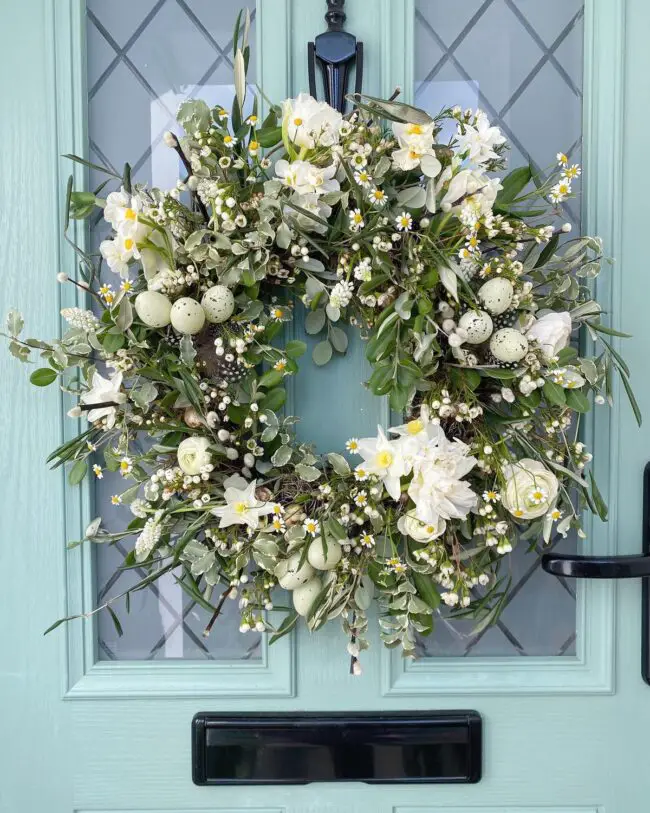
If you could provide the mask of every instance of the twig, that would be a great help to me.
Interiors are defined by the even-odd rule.
[[[185,155],[176,136],[174,136],[173,148],[176,152],[181,160],[189,177],[193,175],[192,167],[188,159]],[[196,193],[192,192],[192,196],[196,203],[199,210],[207,223],[209,223],[210,218],[206,206]]]
[[[207,637],[210,635],[211,630],[220,614],[226,600],[229,596],[233,589],[233,587],[231,586],[223,592],[217,604],[213,614],[205,628],[202,636]]]

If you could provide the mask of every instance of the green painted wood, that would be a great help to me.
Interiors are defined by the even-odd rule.
[[[0,769],[0,811],[38,813],[173,811],[331,813],[337,811],[499,813],[646,813],[650,787],[646,759],[650,716],[650,690],[640,678],[640,584],[596,585],[586,591],[580,621],[586,649],[601,658],[601,694],[594,694],[587,667],[565,689],[538,681],[544,662],[522,669],[508,660],[477,667],[468,660],[453,693],[440,668],[415,667],[390,677],[390,659],[375,642],[360,679],[349,677],[340,634],[298,635],[295,663],[287,652],[284,665],[296,694],[255,691],[230,697],[219,673],[203,673],[186,663],[171,672],[162,665],[117,665],[102,673],[93,663],[92,625],[43,639],[42,632],[70,601],[83,603],[92,593],[90,564],[64,552],[64,539],[78,528],[87,509],[84,500],[66,495],[61,474],[48,472],[41,462],[65,429],[56,391],[31,391],[23,370],[5,353],[0,353],[0,372],[7,396],[0,402],[3,473],[0,561],[5,578],[1,630],[0,709],[6,746]],[[196,788],[190,783],[189,724],[197,710],[405,709],[475,707],[485,718],[485,779],[477,786],[379,788],[362,785],[235,789]],[[57,330],[55,270],[69,262],[59,235],[63,169],[56,156],[83,140],[82,0],[25,0],[0,6],[4,86],[0,163],[0,268],[3,274],[2,304],[28,312],[30,331],[50,335]],[[650,9],[644,0],[590,0],[587,11],[587,81],[586,123],[588,186],[586,201],[587,225],[602,234],[618,262],[598,290],[615,323],[631,327],[636,337],[624,346],[642,408],[650,416],[650,383],[644,373],[650,328],[640,287],[644,285],[645,191],[650,183],[650,169],[644,159],[650,115],[642,100],[650,63],[645,34],[650,24]],[[609,482],[612,521],[592,531],[593,549],[640,550],[641,472],[650,455],[650,433],[636,431],[629,408],[622,401],[610,415],[600,411],[592,429],[603,482]],[[303,85],[304,42],[322,29],[321,0],[260,0],[263,84],[275,97]],[[412,29],[408,0],[348,0],[349,24],[367,42],[369,75],[376,77],[376,91],[410,81],[409,46]],[[415,692],[392,691],[393,681],[417,672],[419,684]],[[501,678],[512,690],[495,695],[481,693],[481,681]],[[282,39],[290,21],[291,43]],[[149,697],[137,697],[135,682]]]

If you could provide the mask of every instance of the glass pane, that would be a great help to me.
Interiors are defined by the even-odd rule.
[[[555,163],[557,152],[565,152],[573,162],[580,163],[582,128],[582,89],[584,1],[578,0],[465,0],[451,5],[443,0],[416,0],[415,103],[433,114],[448,106],[481,107],[495,124],[501,127],[512,146],[509,156],[510,169],[530,162],[540,173]],[[439,619],[435,635],[420,642],[421,656],[552,656],[575,655],[576,627],[576,606],[574,585],[544,574],[540,566],[540,549],[527,553],[528,544],[523,542],[510,558],[511,593],[509,602],[498,625],[477,636],[472,634],[472,623]],[[579,197],[565,204],[562,217],[580,228]],[[565,540],[557,548],[569,552],[575,549],[575,541]]]
[[[133,180],[165,188],[174,186],[180,169],[175,153],[164,145],[162,138],[166,130],[176,130],[174,114],[182,100],[200,94],[206,101],[230,108],[234,94],[232,78],[232,35],[235,19],[241,4],[223,0],[87,0],[88,91],[90,160],[110,167],[121,174],[125,162],[131,163]],[[207,639],[202,634],[208,619],[204,610],[192,603],[171,576],[132,596],[130,615],[117,606],[125,635],[119,637],[108,614],[99,614],[99,659],[257,659],[261,657],[261,639],[258,633],[239,634],[236,602],[227,601],[219,622]],[[137,571],[115,572],[134,540],[125,540],[121,546],[97,548],[97,592],[99,600],[121,593],[143,575]],[[125,490],[120,477],[106,472],[103,479],[96,481],[96,513],[104,516],[106,528],[123,528],[130,520],[129,508],[111,505],[111,496]],[[101,218],[91,222],[91,244],[95,249],[108,231]],[[249,77],[255,81],[255,56],[252,50]],[[106,178],[90,174],[93,188]]]

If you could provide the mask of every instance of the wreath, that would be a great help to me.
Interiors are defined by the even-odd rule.
[[[241,631],[270,631],[274,641],[301,620],[313,631],[340,617],[355,674],[360,671],[359,654],[367,645],[367,613],[375,597],[382,641],[413,657],[417,636],[431,633],[436,611],[474,617],[483,625],[496,620],[506,591],[499,566],[518,540],[566,536],[572,528],[582,537],[581,513],[586,507],[605,519],[607,510],[592,475],[583,471],[592,457],[579,438],[581,419],[592,403],[611,403],[612,371],[619,372],[639,420],[625,365],[609,338],[622,335],[602,324],[590,284],[601,268],[602,245],[597,237],[572,238],[558,217],[581,170],[564,155],[544,174],[524,166],[501,178],[507,147],[505,138],[480,110],[443,109],[435,118],[408,104],[354,94],[349,116],[304,94],[271,108],[262,122],[245,80],[249,51],[245,33],[236,33],[235,96],[231,112],[196,99],[182,103],[177,118],[186,135],[164,135],[185,171],[174,189],[162,190],[132,183],[128,164],[123,176],[93,164],[118,186],[105,197],[68,187],[68,218],[84,219],[98,207],[114,232],[95,255],[81,251],[77,274],[58,273],[59,282],[77,285],[83,306],[63,309],[67,330],[53,342],[19,338],[24,322],[16,310],[8,315],[10,351],[23,362],[36,352],[47,364],[31,374],[33,385],[57,383],[76,402],[67,414],[81,423],[80,433],[49,456],[54,466],[68,466],[71,485],[113,470],[124,476],[125,490],[112,503],[129,507],[133,518],[121,532],[107,532],[97,517],[84,533],[95,544],[135,538],[123,568],[145,568],[148,574],[126,593],[133,593],[170,571],[192,599],[209,613],[208,633],[227,599],[239,600]],[[405,419],[323,456],[294,437],[295,418],[284,413],[285,379],[296,374],[307,344],[282,338],[299,302],[307,333],[320,336],[309,361],[321,366],[347,350],[346,324],[360,332],[373,373],[365,385]],[[584,325],[591,340],[583,353],[570,341]],[[277,586],[290,591],[290,608],[274,606]],[[113,606],[124,594],[103,603],[118,624]]]

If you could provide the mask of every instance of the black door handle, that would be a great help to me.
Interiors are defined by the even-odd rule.
[[[572,578],[603,579],[619,579],[642,578],[642,675],[645,682],[650,686],[650,462],[645,466],[643,482],[642,539],[642,554],[607,557],[599,557],[546,554],[542,557],[542,566],[545,571],[556,576]]]
[[[650,577],[650,555],[638,555],[603,557],[577,556],[553,554],[545,554],[542,559],[542,566],[545,571],[554,575],[571,578],[602,579],[621,579]]]
[[[554,575],[571,578],[608,579],[650,578],[650,462],[644,468],[643,489],[642,543],[642,554],[607,557],[596,557],[573,555],[545,554],[542,558],[542,566],[545,571]]]

